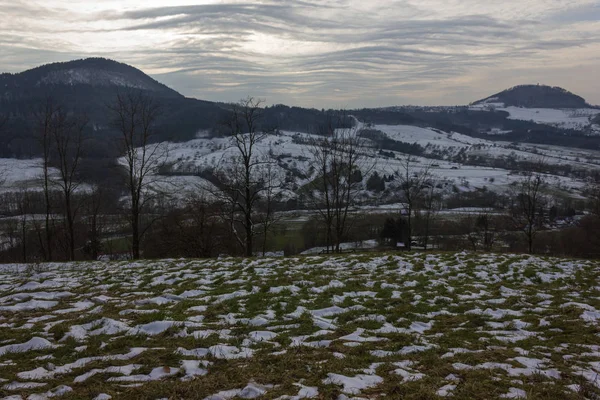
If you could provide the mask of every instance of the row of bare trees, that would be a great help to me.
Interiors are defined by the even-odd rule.
[[[281,183],[272,159],[261,153],[258,144],[273,130],[263,127],[263,101],[249,97],[232,106],[223,127],[231,142],[217,168],[211,183],[198,186],[199,194],[186,197],[178,196],[182,188],[166,183],[160,173],[168,158],[168,144],[159,142],[158,123],[161,117],[161,107],[155,100],[142,92],[133,90],[119,93],[113,103],[107,106],[110,122],[118,135],[115,141],[119,157],[113,172],[120,177],[125,194],[117,203],[119,210],[107,210],[103,203],[104,188],[83,186],[81,173],[87,118],[66,110],[60,105],[49,99],[34,113],[36,132],[42,155],[40,184],[37,188],[43,198],[24,188],[12,211],[21,217],[23,260],[27,260],[26,237],[34,224],[38,240],[36,246],[43,260],[48,261],[65,258],[65,253],[55,254],[59,243],[57,225],[65,225],[59,230],[65,235],[68,246],[66,259],[75,260],[78,240],[82,235],[77,225],[84,222],[89,225],[88,239],[83,249],[96,258],[102,249],[102,227],[111,214],[126,215],[128,229],[125,234],[130,240],[131,256],[136,259],[141,257],[143,240],[156,224],[165,228],[165,216],[177,216],[178,225],[177,231],[184,237],[195,230],[190,228],[199,225],[201,233],[205,227],[211,227],[227,234],[229,239],[233,239],[245,255],[251,256],[258,245],[256,238],[262,236],[262,252],[266,251],[268,232],[276,221],[275,212]],[[36,211],[43,202],[43,227],[31,216],[34,208],[28,205],[35,200]],[[213,254],[211,249],[198,254]],[[121,224],[113,218],[113,226]]]

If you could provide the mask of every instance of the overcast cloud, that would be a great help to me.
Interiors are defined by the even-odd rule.
[[[563,87],[585,97],[589,102],[600,104],[600,0],[506,0],[499,2],[476,0],[306,0],[252,1],[121,0],[85,1],[81,0],[11,1],[0,0],[0,71],[17,72],[45,63],[94,56],[108,57],[137,67],[185,95],[209,100],[234,101],[247,95],[265,98],[267,102],[316,107],[351,107],[414,104],[424,105],[465,104],[517,84],[542,83]]]

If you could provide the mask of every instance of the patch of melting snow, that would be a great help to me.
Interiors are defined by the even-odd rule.
[[[175,326],[181,326],[183,322],[177,321],[155,321],[142,325],[137,326],[128,331],[128,335],[136,335],[140,334],[145,335],[152,336],[160,334]]]
[[[447,358],[455,356],[457,354],[478,353],[480,353],[484,351],[482,350],[471,350],[463,348],[451,348],[450,351],[442,355],[441,358]]]
[[[519,341],[525,340],[532,337],[537,337],[541,339],[541,337],[538,333],[520,329],[513,331],[487,331],[487,333],[493,336],[497,340],[507,343],[515,343]]]
[[[421,374],[423,373],[411,371],[410,367],[414,365],[414,362],[410,361],[402,361],[400,362],[395,362],[392,364],[398,368],[391,372],[402,377],[404,382],[416,381],[422,379],[427,375]]]
[[[13,312],[26,311],[40,309],[49,309],[53,308],[58,305],[58,301],[29,300],[29,301],[23,302],[8,306],[0,306],[0,311],[8,311]]]
[[[338,339],[353,342],[376,342],[384,340],[388,340],[384,338],[372,337],[365,337],[361,336],[365,331],[366,330],[362,328],[358,328],[355,332],[341,337]]]
[[[313,316],[318,317],[325,317],[332,316],[344,313],[348,311],[346,308],[344,308],[337,306],[331,306],[333,307],[329,307],[317,310],[311,310],[310,312]]]
[[[24,379],[41,380],[50,379],[58,375],[70,373],[74,370],[81,368],[90,363],[96,361],[111,361],[116,360],[121,361],[128,360],[135,357],[148,349],[146,348],[132,348],[129,353],[112,355],[89,357],[80,359],[72,363],[69,363],[62,366],[54,367],[48,369],[41,367],[28,371],[19,372],[17,375],[20,379]]]
[[[417,322],[414,322],[410,325],[409,330],[416,332],[421,334],[428,330],[432,328],[434,322],[432,321],[427,322],[429,323],[421,322]]]
[[[45,400],[49,398],[57,397],[62,396],[74,390],[69,386],[61,385],[44,393],[38,394],[33,394],[28,396],[27,400]]]
[[[206,397],[202,400],[227,400],[232,399],[237,396],[241,391],[243,389],[233,389],[229,390],[221,391],[215,394]]]
[[[180,379],[184,381],[193,379],[198,376],[203,376],[209,373],[206,367],[210,364],[206,361],[192,360],[182,360],[181,363],[182,367],[185,372],[185,376]],[[199,366],[202,365],[203,367]]]
[[[93,398],[93,400],[109,400],[113,397],[105,393],[102,393]]]
[[[272,340],[277,336],[277,333],[276,333],[269,331],[254,331],[249,333],[249,336],[251,340],[258,342],[264,342]]]
[[[457,385],[455,384],[447,384],[438,389],[436,393],[438,396],[443,397],[451,396],[453,395],[453,391],[456,389]]]
[[[266,394],[269,389],[273,388],[273,385],[263,385],[257,384],[251,381],[246,387],[245,386],[237,396],[244,399],[252,399],[257,398]]]
[[[401,349],[396,353],[398,354],[409,354],[418,352],[422,352],[438,347],[435,345],[429,344],[427,345],[414,345],[406,346]]]
[[[203,358],[209,354],[209,350],[206,348],[198,348],[190,350],[185,349],[181,347],[179,347],[174,353],[189,357]]]
[[[509,392],[504,394],[500,395],[500,398],[508,398],[523,399],[527,397],[525,391],[521,389],[510,387]]]
[[[206,311],[208,307],[206,306],[195,306],[188,308],[188,311],[195,312],[204,312]]]
[[[29,299],[48,300],[56,300],[75,295],[70,292],[56,292],[43,292],[21,293],[17,293],[13,294],[0,298],[0,303],[5,303],[11,300],[22,301]]]
[[[328,378],[323,380],[323,384],[333,384],[343,386],[342,391],[347,394],[359,394],[362,390],[377,386],[383,382],[383,378],[376,375],[365,375],[361,374],[351,377],[333,373],[328,373]]]
[[[266,394],[269,389],[273,388],[273,385],[262,385],[251,382],[242,389],[234,389],[222,391],[212,395],[204,398],[204,400],[227,400],[235,398],[233,397],[238,397],[246,399],[252,399],[257,398]]]
[[[75,303],[74,303],[71,308],[55,310],[53,313],[58,314],[66,314],[70,313],[79,312],[89,309],[96,305],[94,302],[90,301],[80,301]]]
[[[488,316],[494,319],[501,319],[507,316],[507,315],[512,316],[522,316],[522,312],[508,309],[496,309],[496,310],[489,308],[482,310],[479,308],[477,308],[472,310],[466,311],[465,314],[472,314],[479,315]]]
[[[322,293],[329,289],[334,288],[340,288],[345,287],[344,283],[338,280],[331,280],[330,283],[324,286],[318,287],[313,287],[309,290],[314,293]]]
[[[105,393],[102,393],[93,398],[93,400],[109,400],[113,397]]]
[[[581,376],[587,380],[589,382],[594,385],[598,388],[600,388],[600,373],[597,371],[593,369],[587,369],[579,367],[574,367],[574,374],[577,375]]]
[[[87,336],[108,335],[115,335],[130,330],[130,328],[126,323],[109,318],[101,318],[101,319],[82,325],[72,325],[69,330],[60,341],[65,341],[67,338],[72,337],[76,340],[80,341],[85,339]]]
[[[285,286],[271,287],[269,289],[269,293],[278,294],[284,291],[288,291],[294,294],[299,292],[301,290],[298,286],[294,285],[289,285]]]
[[[178,301],[174,299],[161,296],[158,296],[153,298],[148,299],[144,299],[135,301],[135,304],[140,305],[152,304],[159,305],[163,305],[171,303]]]
[[[341,295],[334,295],[332,299],[334,304],[335,303],[340,303],[344,302],[346,298],[353,298],[368,297],[372,298],[376,297],[377,293],[378,292],[368,291],[361,291],[359,292],[346,292]]]
[[[38,337],[34,337],[28,341],[24,343],[18,344],[13,344],[0,347],[0,356],[10,353],[21,353],[36,350],[41,350],[45,349],[54,348],[55,346],[50,342],[46,339]]]
[[[198,289],[194,290],[188,290],[178,295],[179,297],[187,299],[188,298],[194,298],[199,297],[205,294],[206,292],[205,290],[201,290]]]
[[[313,387],[305,386],[299,383],[295,383],[294,385],[300,387],[300,389],[297,395],[293,396],[286,395],[276,398],[276,400],[297,400],[309,398],[316,398],[319,394],[318,387]]]
[[[515,367],[507,363],[487,362],[473,366],[461,363],[454,363],[453,365],[454,369],[459,370],[484,369],[492,370],[493,369],[501,369],[507,372],[509,376],[515,377],[522,376],[531,376],[535,374],[539,374],[551,378],[559,380],[561,377],[561,373],[555,369],[543,369],[545,365],[543,360],[534,359],[525,357],[517,357],[512,360],[517,361],[523,365],[525,365],[525,368]]]
[[[232,359],[249,358],[253,356],[253,350],[249,348],[243,347],[239,348],[235,346],[225,345],[215,345],[208,348],[209,354],[216,358],[221,359]]]
[[[2,388],[5,390],[13,391],[17,390],[30,389],[45,386],[47,385],[47,383],[31,382],[19,382],[15,381],[8,384],[5,384]]]
[[[131,365],[119,366],[111,366],[106,368],[100,369],[93,369],[85,373],[74,378],[74,383],[80,383],[85,381],[91,377],[97,374],[104,373],[118,374],[130,376],[132,373],[143,366],[136,364],[129,364]]]
[[[112,377],[107,380],[109,382],[143,382],[159,380],[163,378],[177,374],[180,370],[179,368],[169,367],[158,367],[153,369],[150,373],[146,375],[142,374],[138,375],[130,375],[126,376]]]

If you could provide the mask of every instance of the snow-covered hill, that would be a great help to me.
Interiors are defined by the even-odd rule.
[[[581,97],[561,88],[542,85],[519,85],[475,102],[470,106],[470,110],[499,111],[506,111],[509,115],[509,119],[529,121],[559,128],[593,132],[593,121],[600,113],[600,109],[592,107]]]

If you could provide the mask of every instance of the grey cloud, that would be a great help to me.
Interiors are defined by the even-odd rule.
[[[248,94],[266,97],[269,101],[318,106],[342,97],[356,105],[377,105],[397,99],[403,103],[411,92],[418,99],[435,96],[438,83],[443,81],[445,90],[437,92],[445,100],[452,89],[462,98],[467,96],[467,86],[454,84],[454,80],[467,78],[475,71],[502,67],[524,60],[541,60],[551,52],[563,51],[600,42],[600,33],[592,35],[572,29],[566,37],[551,35],[554,21],[515,20],[501,15],[462,14],[453,17],[443,16],[428,8],[425,0],[416,8],[403,1],[390,2],[371,13],[357,10],[349,0],[326,1],[283,1],[224,3],[205,5],[150,8],[121,12],[105,12],[84,17],[89,21],[103,21],[102,29],[85,26],[56,26],[56,32],[80,31],[99,34],[117,32],[127,35],[132,31],[158,35],[166,31],[174,38],[161,48],[102,53],[102,55],[129,62],[143,69],[172,69],[170,73],[153,76],[187,95],[216,100],[235,100]],[[40,48],[40,42],[22,35],[0,39],[0,50],[7,49],[10,59],[2,59],[3,66],[17,65],[19,57],[28,62],[44,58],[53,61],[71,55],[68,51],[42,52],[27,48]],[[311,44],[310,50],[298,53],[273,50],[266,52],[251,47],[254,32],[270,35],[283,41]],[[0,13],[26,14],[26,4],[22,0],[14,6],[19,9],[3,9]],[[569,23],[581,19],[575,11],[571,11]],[[66,42],[54,48],[70,48]],[[110,27],[111,22],[119,25],[119,29]]]

